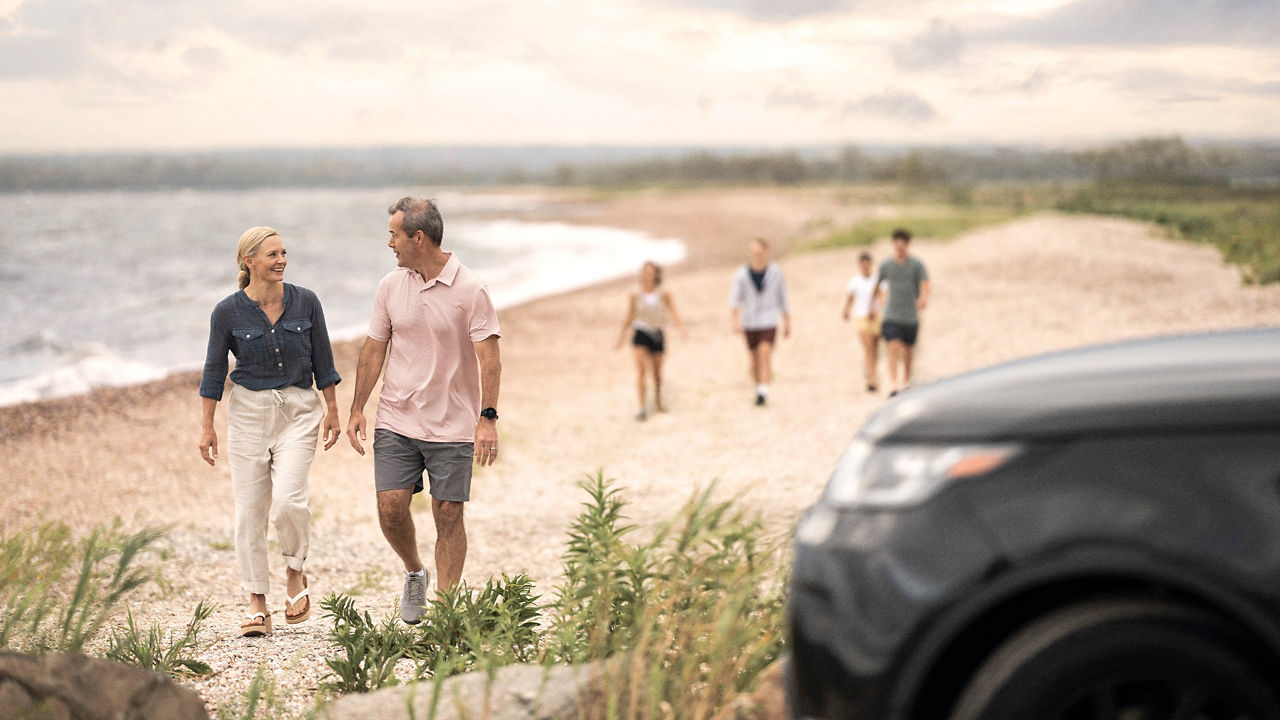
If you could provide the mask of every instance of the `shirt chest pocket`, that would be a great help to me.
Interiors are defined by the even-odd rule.
[[[279,324],[283,335],[282,342],[284,351],[291,358],[302,362],[303,367],[310,367],[311,362],[312,344],[311,334],[312,320],[286,320]]]
[[[267,344],[264,338],[265,332],[262,327],[232,328],[233,345],[232,350],[239,366],[259,365],[267,361]]]

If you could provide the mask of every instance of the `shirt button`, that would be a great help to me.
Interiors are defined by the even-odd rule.
[[[277,348],[275,351],[277,353],[281,352],[279,351],[281,350]]]
[[[282,367],[282,363],[280,363],[279,362],[278,367]]]
[[[271,331],[272,335],[273,333],[274,335],[275,331],[273,328]]]

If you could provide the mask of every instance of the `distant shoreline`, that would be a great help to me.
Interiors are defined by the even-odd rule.
[[[1175,136],[1063,146],[1027,143],[1011,145],[969,144],[934,146],[827,144],[789,147],[741,146],[616,146],[608,145],[444,146],[345,148],[257,148],[192,151],[143,151],[0,154],[0,193],[135,190],[227,190],[293,187],[476,186],[632,187],[653,183],[785,186],[832,182],[923,181],[947,184],[998,181],[1036,182],[1086,180],[1094,178],[1093,157],[1124,145],[1150,141],[1175,143],[1191,154],[1200,153],[1231,161],[1200,169],[1228,181],[1273,181],[1280,176],[1280,138],[1236,139],[1188,139]],[[904,177],[907,171],[924,176]]]
[[[1,242],[13,243],[12,304],[19,311],[0,338],[0,406],[86,393],[95,387],[136,385],[200,367],[203,362],[209,308],[234,288],[230,254],[243,223],[267,216],[291,244],[291,259],[302,261],[286,278],[320,293],[331,337],[336,340],[362,338],[375,285],[395,264],[380,235],[385,198],[420,190],[347,188],[316,193],[293,189],[254,194],[242,203],[222,193],[155,191],[138,198],[110,196],[78,201],[79,215],[47,192],[28,202],[0,200],[0,207],[17,216],[0,234]],[[485,280],[499,310],[627,275],[647,259],[676,264],[685,256],[683,240],[594,223],[581,199],[549,191],[504,193],[443,190],[435,194],[446,216],[446,245]],[[75,236],[119,248],[91,275],[78,266],[69,277],[83,278],[62,291],[72,306],[56,314],[22,306],[23,299],[57,283],[34,268],[35,256],[21,245],[22,237],[41,237],[45,253],[72,250]],[[175,255],[168,247],[170,232],[148,233],[144,227],[172,228],[193,218],[218,229],[202,233]],[[166,255],[162,265],[151,270],[160,286],[132,284],[133,268],[153,268],[157,254]],[[80,229],[86,213],[96,218],[91,229]],[[564,222],[561,215],[587,222]]]

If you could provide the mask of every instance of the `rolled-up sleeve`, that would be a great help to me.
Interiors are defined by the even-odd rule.
[[[229,329],[220,317],[219,309],[215,308],[210,317],[210,330],[204,366],[199,389],[200,396],[220,401],[223,395],[228,368],[229,336]]]
[[[312,354],[311,358],[316,387],[321,390],[337,384],[342,380],[336,368],[332,348],[322,307],[318,297],[312,294],[311,300],[312,304]]]

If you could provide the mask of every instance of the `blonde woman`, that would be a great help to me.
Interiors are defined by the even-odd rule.
[[[661,289],[662,271],[656,263],[646,261],[641,270],[639,290],[630,294],[627,303],[627,311],[616,346],[620,350],[630,333],[634,350],[637,374],[637,386],[640,409],[635,418],[641,422],[647,418],[646,376],[651,374],[654,384],[654,405],[657,412],[665,412],[661,394],[662,382],[662,367],[665,351],[664,328],[669,318],[678,327],[683,337],[687,337],[687,332],[675,308],[669,292]]]
[[[266,535],[268,519],[274,524],[287,566],[285,618],[290,625],[307,620],[311,613],[308,582],[303,571],[309,544],[308,474],[322,425],[326,451],[337,441],[340,431],[334,386],[342,379],[336,370],[321,305],[313,291],[283,282],[287,258],[281,237],[271,228],[255,226],[240,236],[236,256],[239,290],[217,303],[211,316],[208,347],[200,389],[203,422],[199,448],[202,458],[212,467],[219,455],[214,420],[217,403],[222,399],[228,367],[228,351],[236,357],[228,408],[228,449],[235,504],[235,548],[244,591],[249,593],[249,611],[239,629],[242,637],[262,636],[272,631],[271,614],[265,601],[269,587]],[[325,408],[311,385],[323,393]]]

